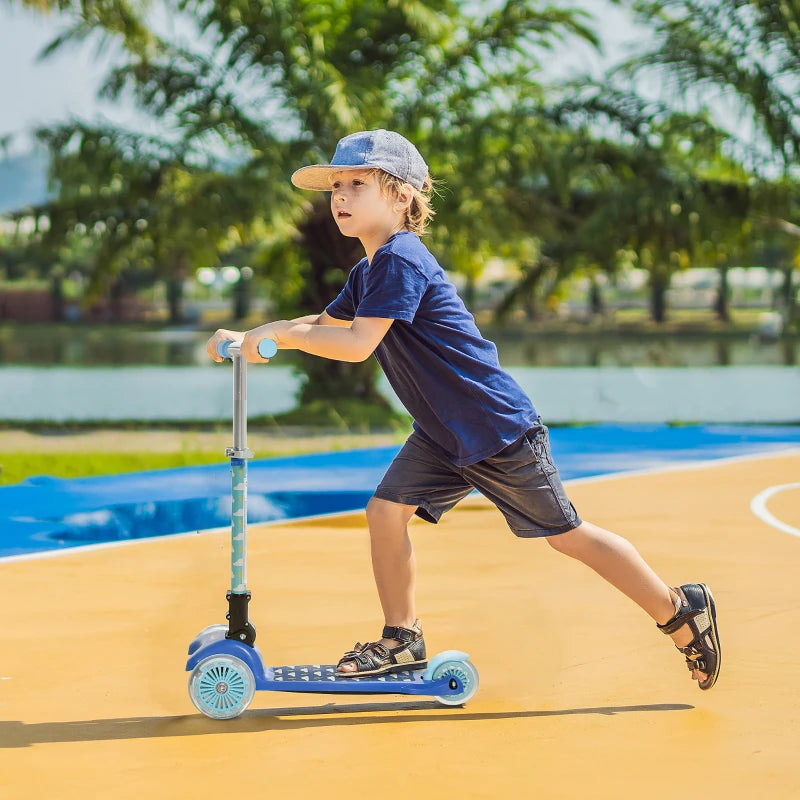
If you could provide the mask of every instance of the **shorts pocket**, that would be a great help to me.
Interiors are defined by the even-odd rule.
[[[528,432],[525,436],[525,440],[533,453],[538,463],[545,475],[551,475],[556,474],[557,470],[553,462],[549,442],[549,433],[546,425]]]

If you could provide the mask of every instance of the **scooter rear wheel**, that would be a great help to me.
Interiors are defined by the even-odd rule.
[[[438,702],[447,706],[454,706],[463,705],[474,696],[478,689],[479,681],[478,671],[470,661],[462,660],[448,660],[438,665],[435,669],[432,676],[433,681],[448,678],[453,693],[434,697]]]
[[[251,668],[243,661],[231,655],[215,655],[202,660],[193,670],[189,679],[189,693],[193,703],[201,713],[213,719],[232,719],[243,713],[252,701],[255,691],[255,681]]]

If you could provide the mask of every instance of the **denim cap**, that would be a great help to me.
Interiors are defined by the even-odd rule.
[[[292,183],[298,188],[318,191],[331,191],[330,176],[334,173],[346,169],[380,169],[410,184],[418,189],[422,189],[428,173],[428,167],[414,145],[401,135],[393,131],[379,130],[357,132],[344,137],[338,143],[330,165],[312,165],[301,168],[294,172],[291,178]]]

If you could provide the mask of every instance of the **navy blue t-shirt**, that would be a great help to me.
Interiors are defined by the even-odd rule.
[[[415,429],[437,444],[456,466],[465,466],[494,455],[521,436],[536,422],[537,414],[527,395],[499,363],[495,345],[482,337],[473,319],[437,261],[415,233],[401,231],[375,252],[371,265],[365,257],[351,271],[343,291],[325,310],[331,317],[346,320],[362,317],[388,318],[395,320],[374,353],[393,390],[415,421]]]

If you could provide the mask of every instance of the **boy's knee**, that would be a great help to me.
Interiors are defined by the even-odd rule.
[[[404,529],[413,513],[413,507],[405,506],[373,496],[368,502],[366,509],[367,522],[371,530],[392,528],[398,527]]]
[[[368,502],[365,510],[367,521],[370,527],[379,519],[383,512],[381,502],[378,498],[372,497]]]
[[[580,547],[580,533],[579,528],[574,528],[569,531],[563,533],[551,535],[547,537],[547,542],[552,548],[561,553],[567,555],[574,556]]]
[[[555,550],[559,552],[566,552],[566,547],[567,543],[564,538],[566,534],[561,534],[550,535],[546,539],[547,543]]]

